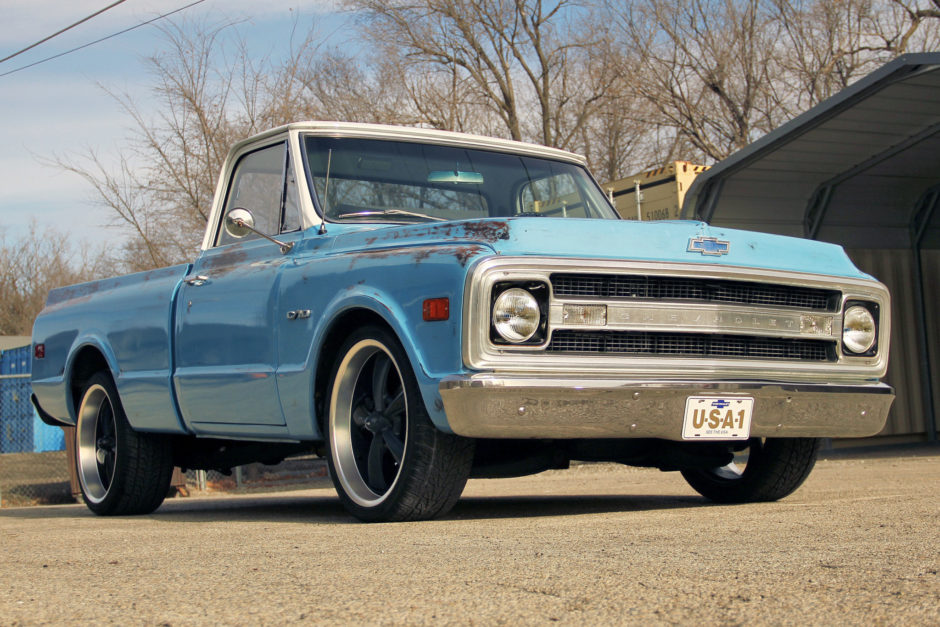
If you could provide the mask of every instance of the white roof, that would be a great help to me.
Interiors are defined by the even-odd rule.
[[[586,166],[586,161],[583,156],[556,148],[552,148],[535,144],[471,134],[422,128],[374,124],[327,121],[301,121],[274,128],[246,139],[234,146],[232,151],[237,151],[247,144],[251,144],[268,136],[277,135],[289,131],[296,131],[334,137],[357,137],[431,143],[445,145],[456,145],[502,152],[517,153],[572,162]]]

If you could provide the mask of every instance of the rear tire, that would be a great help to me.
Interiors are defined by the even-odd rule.
[[[100,515],[125,515],[150,513],[158,508],[168,493],[173,468],[171,446],[168,438],[162,435],[135,432],[129,425],[113,381],[107,373],[99,372],[92,376],[85,385],[80,403],[76,428],[76,468],[85,504],[93,512]]]
[[[784,438],[770,439],[752,438],[749,442],[746,461],[734,461],[720,468],[683,470],[682,475],[695,490],[710,500],[721,503],[740,503],[778,500],[794,492],[805,480],[813,469],[822,440],[815,438]]]
[[[431,422],[405,351],[391,333],[380,327],[367,326],[352,334],[343,345],[333,371],[328,418],[329,446],[328,462],[331,477],[344,507],[355,517],[368,522],[430,519],[447,513],[458,499],[468,479],[473,458],[474,440],[440,432]]]

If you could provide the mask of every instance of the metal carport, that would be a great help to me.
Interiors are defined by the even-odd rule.
[[[858,266],[888,285],[892,294],[892,345],[887,380],[896,387],[897,397],[881,440],[936,442],[940,394],[940,302],[940,52],[903,55],[711,168],[696,179],[686,197],[681,217],[706,221],[710,224],[818,239],[843,245]]]

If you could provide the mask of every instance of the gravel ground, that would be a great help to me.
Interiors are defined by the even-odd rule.
[[[366,525],[348,518],[330,489],[262,495],[218,496],[169,500],[151,517],[99,519],[77,505],[0,510],[0,625],[73,622],[104,624],[279,624],[295,622],[393,624],[589,624],[855,624],[940,625],[940,506],[940,454],[933,448],[926,456],[822,460],[801,490],[779,503],[732,506],[709,505],[691,491],[677,474],[607,465],[584,465],[521,479],[471,481],[453,513],[443,521]]]

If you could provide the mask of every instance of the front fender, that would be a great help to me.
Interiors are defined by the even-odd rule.
[[[416,321],[412,307],[405,307],[387,291],[375,286],[358,285],[354,288],[334,297],[323,311],[323,320],[328,322],[319,326],[311,348],[310,363],[314,364],[312,375],[314,382],[319,368],[332,368],[332,363],[319,363],[317,357],[335,323],[344,315],[354,310],[363,310],[371,312],[383,320],[391,329],[403,346],[420,387],[425,405],[432,422],[442,431],[451,432],[444,413],[438,385],[442,377],[440,373],[434,373],[429,362],[431,348],[423,345],[415,331],[424,320],[419,317]],[[455,347],[459,354],[459,344]]]
[[[302,318],[283,318],[278,323],[278,394],[290,434],[300,439],[321,439],[314,399],[316,385],[333,365],[336,342],[341,340],[332,334],[339,319],[355,310],[368,312],[385,323],[399,339],[415,372],[425,405],[434,424],[444,431],[450,432],[437,384],[445,377],[462,372],[461,338],[462,304],[467,273],[476,258],[493,255],[493,248],[484,245],[447,242],[421,243],[417,245],[400,245],[391,247],[333,251],[325,255],[315,254],[283,269],[279,298],[279,313],[306,312]],[[449,298],[450,318],[444,321],[424,321],[422,313],[424,300],[432,298]],[[328,353],[318,363],[325,346]]]

